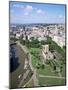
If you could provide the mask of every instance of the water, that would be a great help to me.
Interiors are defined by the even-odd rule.
[[[19,64],[18,60],[19,60],[17,53],[17,49],[16,45],[10,45],[10,72],[12,72],[16,70],[18,68]]]

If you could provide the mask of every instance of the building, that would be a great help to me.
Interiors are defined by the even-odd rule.
[[[48,53],[49,51],[49,45],[43,45],[43,47],[44,53]]]
[[[16,33],[16,38],[19,39],[21,35],[21,33],[19,32]]]
[[[53,55],[49,50],[49,45],[44,45],[43,48],[42,53],[44,60],[44,62],[48,60],[52,60],[53,59]]]

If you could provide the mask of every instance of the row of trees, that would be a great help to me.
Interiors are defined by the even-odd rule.
[[[47,44],[47,41],[45,40],[40,41],[37,39],[36,39],[33,37],[30,38],[30,42],[28,39],[28,36],[26,36],[26,40],[24,40],[21,38],[20,37],[20,42],[24,45],[25,45],[29,48],[42,48],[42,44],[43,45]]]
[[[37,69],[41,69],[39,68],[44,69],[45,67],[45,65],[43,64],[38,63],[36,66]]]
[[[48,44],[49,45],[49,49],[50,51],[54,51],[54,50],[61,54],[62,58],[61,58],[65,63],[65,50],[59,46],[58,47],[57,43],[54,42],[51,37],[47,37],[47,40],[46,41],[42,40],[43,41],[38,41],[38,39],[34,39],[34,37],[31,38],[31,41],[28,40],[28,36],[26,39],[27,40],[24,40],[20,38],[20,42],[24,45],[25,45],[29,48],[42,48],[42,45]]]
[[[43,41],[38,41],[38,39],[34,39],[34,37],[31,38],[31,41],[28,40],[28,37],[26,37],[26,40],[24,40],[21,38],[19,39],[22,44],[27,46],[29,48],[42,48],[42,45],[49,44],[49,50],[51,51],[55,50],[62,55],[62,58],[65,59],[65,50],[59,46],[56,44],[58,43],[56,43],[49,37],[47,37],[47,41],[41,40]],[[11,40],[18,41],[16,40],[18,39],[14,38],[9,39]]]
[[[18,39],[14,37],[10,37],[10,41],[12,41],[16,42]]]
[[[39,43],[38,39],[33,40],[29,41],[30,40],[24,40],[20,39],[20,42],[24,45],[25,45],[29,48],[41,48],[41,44]]]

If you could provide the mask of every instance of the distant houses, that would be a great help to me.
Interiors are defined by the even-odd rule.
[[[10,37],[14,37],[18,39],[21,37],[21,39],[26,40],[26,36],[30,42],[32,37],[35,39],[38,39],[40,41],[44,40],[45,42],[47,40],[47,36],[51,37],[53,41],[54,41],[61,47],[65,46],[65,25],[59,25],[61,24],[58,25],[51,25],[45,26],[41,25],[43,26],[39,25],[38,27],[36,26],[24,26],[20,27],[20,26],[15,27],[11,27],[10,30]]]

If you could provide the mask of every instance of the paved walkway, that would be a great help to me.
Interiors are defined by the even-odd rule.
[[[51,76],[39,75],[39,77],[41,77],[52,78],[63,79],[65,79],[65,77],[63,77]]]
[[[39,86],[38,83],[39,83],[38,80],[36,70],[35,68],[33,76],[34,86]]]

